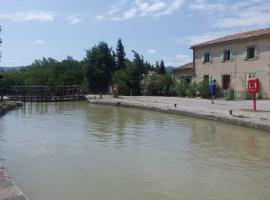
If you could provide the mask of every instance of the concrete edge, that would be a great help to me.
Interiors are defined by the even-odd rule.
[[[0,196],[0,199],[4,198],[3,199],[3,200],[7,199],[11,200],[16,199],[25,200],[29,200],[22,191],[22,190],[19,189],[15,183],[8,175],[4,167],[0,164],[0,177],[2,182],[9,182],[12,184],[6,188],[1,188],[0,186],[0,195],[3,195],[3,197]],[[15,109],[18,107],[23,105],[22,103],[18,102],[9,102],[4,109],[0,110],[0,117],[7,113],[7,112]]]
[[[118,106],[130,108],[135,108],[161,112],[165,113],[174,114],[190,117],[201,119],[216,121],[239,126],[251,128],[258,129],[266,131],[270,131],[270,123],[269,125],[254,123],[247,121],[245,121],[239,118],[229,118],[225,116],[223,117],[212,115],[202,114],[189,111],[181,110],[177,110],[170,108],[162,108],[148,105],[134,104],[130,102],[124,102],[120,101],[114,102],[98,100],[87,99],[89,103],[94,104],[117,106]]]
[[[8,112],[17,108],[18,107],[22,106],[24,104],[20,102],[8,102],[8,103],[5,108],[1,109],[0,107],[0,117],[7,113]]]

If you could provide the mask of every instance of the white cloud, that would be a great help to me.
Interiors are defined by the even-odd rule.
[[[178,65],[182,65],[188,63],[192,61],[192,58],[188,55],[183,54],[180,54],[176,55],[176,57]]]
[[[188,55],[184,54],[179,54],[175,56],[176,57],[172,59],[172,58],[165,56],[162,57],[163,61],[164,59],[165,65],[165,66],[169,66],[178,67],[182,65],[186,64],[190,62],[192,62],[192,58]]]
[[[163,12],[157,13],[157,15],[167,15],[171,14],[177,10],[180,9],[180,8],[184,2],[186,0],[175,0],[171,2],[168,6]]]
[[[148,52],[150,54],[155,54],[156,52],[156,50],[154,49],[149,49]]]
[[[105,16],[103,15],[97,15],[94,19],[96,20],[100,20],[105,19]]]
[[[232,15],[228,17],[226,16],[217,19],[213,26],[219,28],[236,28],[241,27],[243,28],[248,27],[252,28],[269,26],[270,24],[270,1],[264,1],[266,2],[261,2],[261,4],[254,4],[246,6],[240,5],[231,8],[234,10],[234,11]]]
[[[197,0],[189,6],[189,9],[197,11],[206,12],[215,12],[219,11],[219,12],[224,10],[225,9],[225,5],[224,4],[219,2],[215,3],[211,3],[206,1],[207,0]]]
[[[135,0],[135,3],[134,4],[136,8],[140,12],[140,16],[144,16],[150,14],[150,13],[154,13],[162,11],[163,9],[167,7],[167,4],[164,2],[158,1],[154,2],[151,4],[148,2],[146,2],[142,0]]]
[[[265,27],[270,25],[270,0],[258,0],[232,1],[218,0],[214,2],[210,0],[194,0],[189,6],[190,11],[196,11],[205,15],[209,17],[210,24],[209,25],[214,28],[225,29],[230,29],[234,28],[241,29],[249,29]]]
[[[33,10],[35,11],[25,12],[18,12],[10,14],[0,14],[0,19],[4,19],[13,21],[17,22],[28,21],[54,21],[56,16],[56,13],[51,11],[46,11],[48,12]]]
[[[71,15],[68,17],[68,21],[69,20],[71,25],[73,25],[78,24],[82,22],[82,19],[78,16],[74,14],[75,15]]]
[[[173,13],[180,8],[185,0],[135,0],[131,3],[127,4],[127,1],[123,0],[116,6],[112,6],[110,10],[106,13],[95,17],[95,20],[100,20],[104,19],[113,20],[123,20],[130,19],[136,17],[153,16],[168,15]]]
[[[230,33],[225,31],[221,32],[211,32],[199,35],[193,35],[182,38],[177,40],[177,43],[182,45],[186,45],[190,46],[201,43],[215,39],[222,37],[226,35],[231,34],[231,31]]]
[[[32,41],[31,44],[34,45],[42,45],[46,43],[42,40],[35,40],[37,41]]]

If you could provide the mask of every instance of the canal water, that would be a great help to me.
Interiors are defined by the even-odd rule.
[[[205,200],[265,200],[270,198],[270,133],[214,122],[155,112],[141,110],[107,106],[91,105],[85,102],[68,102],[66,103],[55,103],[29,104],[0,118],[0,161],[6,168],[10,176],[31,200],[136,200],[192,200],[196,199]]]

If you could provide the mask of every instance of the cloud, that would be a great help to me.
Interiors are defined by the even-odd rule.
[[[165,64],[165,66],[169,66],[178,67],[182,65],[186,64],[190,62],[192,62],[192,58],[188,55],[184,54],[179,54],[175,56],[176,57],[172,59],[172,58],[164,56],[161,58],[164,60]]]
[[[78,24],[82,22],[82,19],[78,16],[74,14],[69,16],[68,15],[68,20],[69,20],[71,25],[73,25]]]
[[[150,54],[155,54],[156,52],[156,50],[154,49],[149,49],[147,52]]]
[[[218,3],[210,3],[205,0],[197,0],[189,6],[189,9],[192,10],[203,12],[212,12],[223,11],[225,9],[225,5],[222,3],[216,2]]]
[[[188,55],[183,54],[180,54],[176,55],[176,57],[178,65],[182,65],[188,63],[192,61],[192,58]]]
[[[105,19],[105,16],[103,15],[97,15],[94,19],[96,20],[100,20]]]
[[[34,45],[42,45],[46,43],[42,40],[35,40],[37,41],[32,41],[31,44]]]
[[[25,12],[18,12],[10,14],[0,14],[0,19],[4,19],[13,21],[17,22],[30,21],[54,21],[56,16],[56,13],[51,11],[46,11],[48,12],[33,10],[35,11]]]
[[[127,1],[122,1],[117,5],[119,6],[113,6],[108,12],[104,14],[98,15],[95,18],[95,20],[105,20],[103,19],[112,20],[125,20],[137,17],[153,16],[154,17],[164,15],[168,15],[173,13],[180,8],[185,0],[135,0],[131,3],[127,3]]]
[[[157,15],[167,15],[171,14],[177,10],[180,9],[180,8],[184,2],[186,0],[175,0],[171,2],[168,6],[163,12],[157,13]]]
[[[201,43],[215,39],[219,38],[232,33],[232,32],[223,31],[221,32],[211,32],[199,35],[193,35],[182,38],[177,40],[177,43],[182,45],[186,45],[190,46]]]
[[[228,16],[218,18],[213,25],[213,27],[220,28],[236,28],[241,27],[243,28],[248,27],[252,28],[269,26],[270,24],[270,2],[268,1],[264,1],[266,2],[261,2],[261,4],[244,5],[240,5],[231,8],[233,9],[234,11],[232,15],[228,17]]]
[[[230,1],[218,0],[213,3],[209,0],[194,0],[189,6],[189,10],[193,11],[197,11],[197,13],[201,13],[210,18],[210,27],[214,28],[225,29],[249,29],[265,27],[270,25],[270,0],[249,0],[236,2],[231,0]]]

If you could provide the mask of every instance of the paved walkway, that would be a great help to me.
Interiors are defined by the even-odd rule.
[[[161,111],[180,114],[207,119],[226,122],[228,123],[262,129],[270,131],[270,100],[263,100],[257,101],[257,112],[252,112],[252,101],[236,101],[216,100],[215,104],[211,104],[211,100],[201,99],[182,98],[174,97],[152,97],[147,96],[137,97],[124,97],[114,98],[110,95],[106,95],[101,99],[99,99],[99,95],[88,95],[87,98],[91,103],[106,104],[117,105],[131,107],[136,107]],[[232,111],[230,115],[230,110]]]

